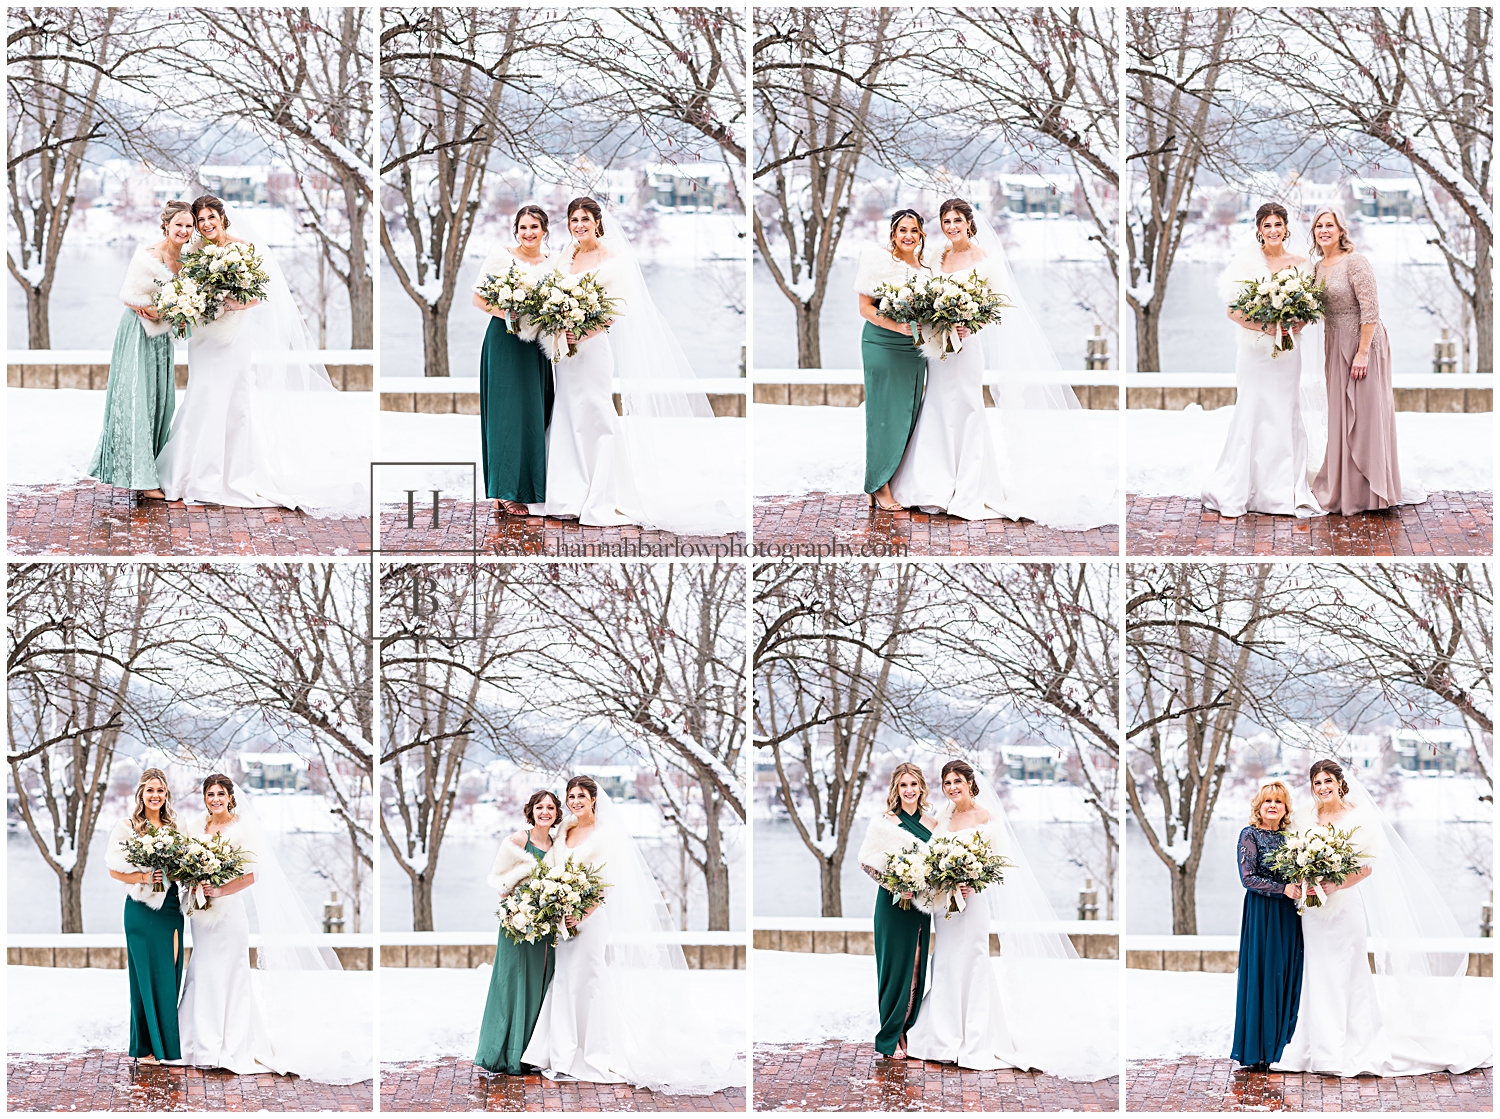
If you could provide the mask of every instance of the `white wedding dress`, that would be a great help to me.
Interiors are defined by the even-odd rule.
[[[1378,821],[1350,797],[1350,809],[1333,823],[1342,830],[1355,829],[1355,844],[1367,854],[1373,873],[1360,883],[1329,895],[1326,904],[1303,911],[1301,921],[1304,949],[1301,991],[1295,1032],[1272,1070],[1320,1073],[1339,1076],[1403,1076],[1443,1071],[1462,1072],[1491,1063],[1490,1039],[1445,1030],[1441,1021],[1451,978],[1372,975],[1368,952],[1376,945],[1367,940],[1367,893],[1377,876],[1395,872],[1389,849]]]
[[[178,1024],[183,1064],[192,1066],[225,1069],[241,1074],[287,1071],[275,1052],[252,981],[249,959],[249,921],[244,896],[253,886],[232,895],[213,899],[211,909],[191,913],[192,947],[178,1009]],[[236,821],[219,833],[250,853],[250,872],[255,870],[255,854],[245,830]],[[185,835],[207,838],[206,815],[183,827]]]
[[[1276,351],[1274,337],[1258,330],[1251,330],[1230,321],[1236,335],[1235,377],[1237,394],[1230,426],[1219,460],[1201,493],[1202,505],[1227,517],[1239,517],[1248,511],[1302,517],[1323,516],[1310,486],[1308,436],[1302,410],[1301,390],[1303,353],[1314,334],[1305,328],[1290,351]],[[1258,247],[1228,267],[1219,282],[1226,306],[1241,294],[1237,281],[1269,277],[1271,271]],[[1321,361],[1320,346],[1313,359]]]

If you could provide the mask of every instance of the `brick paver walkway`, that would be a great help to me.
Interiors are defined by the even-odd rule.
[[[929,514],[918,511],[891,513],[870,509],[867,495],[817,494],[756,499],[752,537],[758,556],[936,556],[959,555],[988,556],[1119,556],[1119,529],[1113,525],[1085,531],[1065,531],[1030,522],[998,519],[972,522],[941,514]]]
[[[1493,1096],[1492,1069],[1484,1069],[1464,1074],[1437,1074],[1407,1077],[1337,1077],[1308,1074],[1252,1072],[1228,1059],[1186,1057],[1173,1060],[1130,1061],[1127,1071],[1127,1110],[1159,1112],[1285,1111],[1308,1112],[1333,1111],[1374,1112],[1491,1111]]]
[[[872,1042],[830,1041],[819,1044],[755,1046],[754,1106],[757,1111],[1062,1111],[1119,1112],[1119,1077],[1089,1083],[1069,1081],[1045,1075],[1011,1070],[980,1072],[932,1062],[891,1060],[877,1055]]]
[[[269,1074],[242,1076],[224,1071],[142,1064],[120,1053],[96,1050],[74,1054],[12,1056],[8,1062],[8,1111],[324,1111],[371,1112],[373,1105],[371,1080],[349,1086],[327,1085],[294,1077]]]
[[[622,1085],[549,1080],[539,1076],[505,1076],[485,1072],[466,1058],[445,1058],[437,1062],[388,1063],[381,1066],[381,1109],[385,1111],[564,1111],[745,1112],[745,1090],[729,1089],[706,1096],[668,1095]]]
[[[721,536],[688,536],[630,526],[604,528],[539,517],[496,516],[491,504],[444,500],[439,502],[438,527],[433,529],[431,504],[416,507],[413,527],[408,530],[406,508],[381,510],[379,546],[383,555],[396,560],[409,555],[462,555],[471,553],[477,531],[481,556],[553,556],[561,558],[733,558],[744,554],[744,532]]]
[[[11,487],[8,494],[7,532],[10,553],[20,555],[186,556],[191,555],[300,556],[368,555],[369,544],[368,518],[322,518],[280,508],[231,508],[133,499],[131,491],[88,481],[66,486]]]
[[[1193,498],[1130,495],[1127,502],[1127,555],[1134,556],[1236,555],[1465,556],[1488,555],[1493,553],[1492,493],[1445,491],[1431,494],[1427,502],[1379,512],[1309,518],[1252,513],[1236,518],[1222,518]]]

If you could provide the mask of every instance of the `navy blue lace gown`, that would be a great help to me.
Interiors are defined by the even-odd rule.
[[[1295,901],[1285,896],[1285,883],[1268,868],[1269,858],[1283,844],[1285,835],[1251,826],[1242,829],[1238,843],[1239,874],[1246,891],[1242,916],[1237,981],[1236,1020],[1231,1058],[1243,1066],[1278,1061],[1292,1036],[1297,1019],[1303,966],[1303,936]]]

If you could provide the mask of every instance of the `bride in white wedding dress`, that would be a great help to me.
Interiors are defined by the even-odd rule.
[[[1004,881],[977,893],[965,889],[962,912],[951,913],[947,894],[933,899],[931,985],[906,1040],[906,1056],[980,1070],[1009,1068],[1034,1069],[1064,1078],[1091,1081],[1116,1075],[1118,1039],[1094,1007],[1073,1006],[1064,1015],[1060,1003],[1046,994],[1078,989],[1078,976],[1066,976],[1062,969],[1080,967],[1077,952],[1060,926],[1009,825],[999,799],[968,763],[954,759],[943,766],[941,785],[948,802],[938,808],[932,836],[979,834],[1014,864],[1004,871]],[[1002,952],[997,962],[990,954],[990,932],[998,933]],[[999,962],[1009,988],[1003,991],[996,970]],[[1037,990],[1019,991],[1028,978]]]
[[[671,926],[661,892],[617,808],[590,777],[576,776],[566,784],[565,803],[570,814],[544,860],[548,866],[562,866],[569,860],[600,867],[609,885],[603,901],[572,928],[575,934],[557,945],[555,971],[521,1062],[543,1070],[549,1078],[634,1085],[672,1093],[709,1093],[744,1083],[744,1068],[732,1039],[742,1014],[739,1007],[695,1005],[683,949],[671,938]]]
[[[1492,1063],[1492,1038],[1459,1031],[1448,1018],[1468,963],[1459,928],[1443,899],[1369,795],[1335,760],[1321,759],[1310,770],[1317,824],[1332,824],[1342,830],[1354,829],[1354,843],[1366,856],[1359,870],[1342,884],[1326,883],[1327,903],[1302,912],[1303,974],[1295,1031],[1273,1071],[1313,1072],[1339,1076],[1402,1076],[1442,1071],[1463,1072]],[[1371,974],[1368,958],[1373,950],[1377,975]]]
[[[1231,311],[1228,317],[1236,323],[1236,405],[1220,458],[1201,494],[1203,506],[1231,518],[1254,512],[1312,517],[1322,515],[1309,481],[1309,439],[1303,415],[1302,390],[1302,358],[1314,333],[1294,327],[1295,346],[1291,351],[1277,351],[1275,337]],[[1304,266],[1307,258],[1292,254],[1286,246],[1291,233],[1287,210],[1277,202],[1266,202],[1255,212],[1255,234],[1259,246],[1241,253],[1220,277],[1220,295],[1226,305],[1240,296],[1239,281],[1265,278],[1284,269]],[[1320,343],[1312,348],[1316,364],[1322,349]]]
[[[337,412],[340,395],[323,366],[307,358],[313,344],[285,277],[265,244],[255,247],[270,277],[267,299],[242,306],[229,300],[216,320],[194,327],[189,342],[189,382],[156,465],[167,500],[235,507],[281,507],[349,516],[368,514],[367,461],[350,461],[343,452],[350,444],[340,429],[348,420]],[[242,240],[228,232],[232,223],[221,199],[204,195],[191,204],[199,239],[189,248]]]

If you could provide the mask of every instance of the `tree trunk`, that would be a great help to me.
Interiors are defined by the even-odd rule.
[[[798,301],[793,303],[795,313],[799,368],[822,368],[819,317],[808,304]]]
[[[28,348],[32,350],[50,350],[49,292],[29,286],[24,287],[27,305]]]
[[[1155,301],[1151,304],[1134,307],[1136,334],[1136,372],[1160,372],[1159,323]]]
[[[820,876],[821,916],[826,917],[842,917],[841,876],[841,867],[832,858],[820,857]]]
[[[718,814],[723,804],[714,795],[709,774],[700,777],[700,788],[707,815],[705,838],[705,863],[704,872],[708,911],[708,931],[729,931],[731,911],[728,869],[723,856],[723,843]]]
[[[1472,300],[1476,325],[1476,372],[1493,372],[1493,285],[1491,273],[1492,246],[1490,233],[1476,222],[1474,227],[1476,256],[1475,294]]]
[[[84,863],[80,862],[68,873],[59,875],[61,918],[61,933],[84,933],[81,896]]]
[[[433,932],[432,882],[431,867],[427,871],[410,876],[412,891],[413,923],[413,932]]]
[[[447,329],[448,308],[438,305],[424,303],[420,304],[423,327],[424,376],[429,377],[446,377],[450,375]],[[402,375],[400,371],[386,371],[388,375]]]
[[[368,206],[355,205],[352,210],[350,237],[348,293],[351,319],[351,349],[373,349],[373,311],[374,307],[373,278],[370,272],[367,244],[364,235],[364,222],[368,213]]]
[[[1196,908],[1196,867],[1190,863],[1186,866],[1174,866],[1170,868],[1171,891],[1174,935],[1197,935]]]

